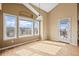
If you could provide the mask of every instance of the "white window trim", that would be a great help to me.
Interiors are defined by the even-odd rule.
[[[29,37],[33,36],[33,25],[32,28],[32,34],[30,35],[19,35],[20,34],[19,30],[20,32],[19,25],[18,26],[18,38],[19,37]],[[24,19],[23,20],[25,21],[29,21],[33,22],[33,19],[27,17],[19,16],[19,20]],[[18,20],[18,25],[19,23],[19,22]]]
[[[3,39],[6,40],[16,39],[17,37],[17,16],[12,14],[4,13],[3,14]],[[6,30],[5,17],[7,15],[14,16],[16,18],[16,22],[15,31],[15,36],[13,37],[7,37],[6,34]]]

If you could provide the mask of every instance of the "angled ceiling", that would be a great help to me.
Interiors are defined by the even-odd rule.
[[[40,9],[41,9],[47,12],[47,13],[51,11],[53,9],[59,4],[57,3],[40,3]],[[39,12],[38,12],[28,3],[22,3],[22,4],[32,11],[32,12],[38,16],[39,16]],[[30,3],[33,5],[39,8],[39,3]]]
[[[38,13],[29,3],[23,3],[24,7],[25,6],[38,16],[39,15],[39,11]]]
[[[40,3],[40,9],[45,10],[43,11],[49,12],[53,9],[59,4],[57,3]],[[31,4],[39,8],[39,3],[33,3]]]

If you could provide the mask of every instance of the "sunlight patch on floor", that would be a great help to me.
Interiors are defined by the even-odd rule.
[[[63,47],[59,47],[54,45],[50,45],[42,43],[38,43],[38,44],[30,46],[30,48],[40,51],[44,52],[49,54],[56,55],[56,53]]]

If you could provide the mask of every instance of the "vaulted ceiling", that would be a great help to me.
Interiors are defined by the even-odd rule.
[[[39,3],[41,4],[37,3],[32,3],[33,5],[39,8],[40,6],[40,9],[45,10],[43,11],[49,12],[53,9],[59,4],[57,3]]]
[[[59,3],[30,3],[33,5],[43,10],[48,13],[49,12],[55,8],[58,4]],[[39,11],[38,13],[29,3],[23,3],[23,5],[24,5],[34,13],[38,16],[39,15]]]

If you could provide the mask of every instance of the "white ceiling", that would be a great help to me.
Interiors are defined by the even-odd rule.
[[[43,11],[49,12],[53,9],[59,4],[57,3],[40,3],[40,9],[45,10]],[[32,3],[34,6],[39,7],[39,3]]]

